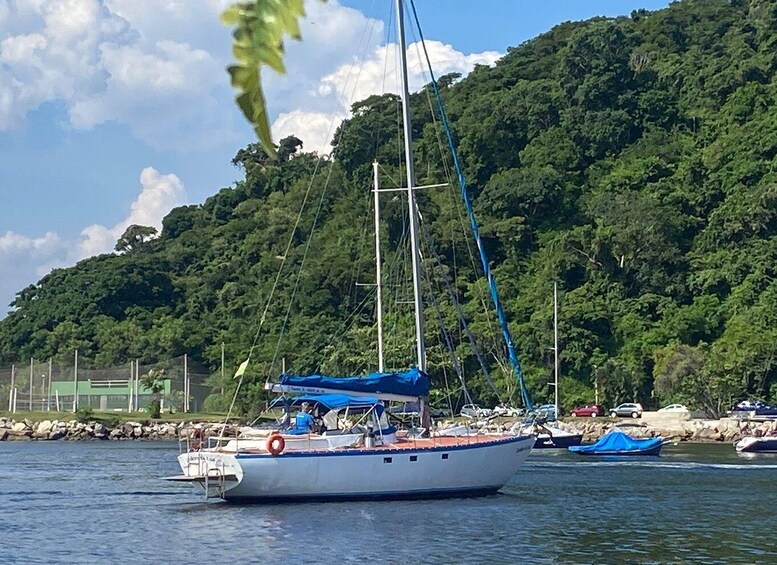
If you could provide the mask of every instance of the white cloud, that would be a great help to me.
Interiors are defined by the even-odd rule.
[[[125,19],[140,33],[144,40],[153,43],[161,41],[170,41],[189,44],[213,54],[216,58],[225,59],[231,55],[230,30],[221,23],[219,17],[224,8],[235,0],[105,0],[105,4],[111,12]]]
[[[4,98],[11,100],[14,113],[0,115],[0,130],[16,126],[26,113],[45,102],[56,100],[72,101],[79,97],[89,96],[103,85],[106,75],[99,59],[99,48],[101,44],[124,43],[133,37],[127,22],[107,12],[97,0],[51,0],[47,2],[12,2],[0,45],[0,71],[9,78],[2,86]]]
[[[186,201],[186,193],[183,183],[175,174],[160,174],[155,168],[147,167],[140,174],[140,192],[130,206],[126,218],[110,227],[95,224],[82,229],[80,240],[74,241],[63,240],[57,233],[49,232],[39,237],[31,237],[9,231],[0,237],[0,272],[4,274],[0,279],[0,318],[2,318],[7,306],[12,300],[15,293],[38,280],[54,268],[71,266],[80,260],[95,255],[112,252],[118,239],[130,225],[137,224],[161,229],[162,219],[170,210]]]
[[[137,138],[158,149],[205,150],[227,143],[240,144],[232,119],[237,115],[225,68],[230,60],[231,30],[220,23],[218,15],[231,0],[0,0],[0,131],[21,126],[27,113],[48,102],[62,102],[67,110],[70,128],[87,129],[112,121],[126,124]],[[395,70],[396,45],[385,45],[385,23],[332,0],[306,3],[307,15],[301,22],[303,41],[287,41],[285,62],[289,73],[282,77],[269,70],[263,74],[270,114],[276,117],[275,134],[297,133],[309,149],[325,148],[324,116],[345,117],[352,102],[376,93],[397,91]],[[493,52],[466,55],[438,41],[429,41],[430,56],[437,73],[468,72],[476,63],[491,64],[500,55]],[[416,45],[408,49],[411,88],[419,88],[425,81]]]
[[[86,227],[81,233],[81,239],[78,246],[79,252],[79,258],[83,258],[112,251],[117,241],[128,227],[134,224],[154,227],[161,230],[162,219],[173,208],[184,202],[186,194],[183,184],[177,176],[173,174],[162,175],[152,167],[146,167],[140,175],[141,191],[138,197],[131,205],[129,214],[124,220],[111,227],[96,224]]]
[[[197,29],[209,29],[211,38],[221,31],[221,40],[228,46],[228,30],[218,23],[217,12],[220,1],[212,0],[200,3],[178,1],[129,3],[121,0],[49,0],[45,2],[16,0],[6,10],[5,23],[0,31],[0,131],[20,126],[27,113],[47,102],[64,102],[69,112],[70,125],[76,129],[90,128],[110,120],[127,124],[138,138],[155,148],[206,149],[233,137],[230,113],[223,110],[231,96],[223,60],[189,42],[148,32],[180,19]]]
[[[323,77],[317,91],[317,95],[324,96],[334,93],[348,108],[354,102],[364,99],[373,94],[387,92],[397,93],[399,89],[398,78],[398,46],[392,43],[386,46],[380,46],[355,71],[352,65],[343,65],[334,72]],[[500,57],[500,53],[490,51],[467,55],[456,50],[450,45],[435,41],[427,41],[426,46],[436,77],[452,72],[469,73],[476,64],[491,65]],[[419,42],[407,46],[406,52],[409,90],[415,91],[431,81]]]
[[[206,52],[186,45],[169,41],[159,41],[153,54],[134,47],[103,46],[101,50],[103,65],[109,76],[106,80],[104,90],[90,97],[74,102],[70,110],[71,123],[78,128],[91,128],[106,121],[115,120],[129,125],[135,135],[155,147],[207,148],[229,139],[227,114],[220,116],[218,97],[215,93],[225,82],[222,66]]]
[[[68,247],[56,233],[48,232],[40,237],[30,237],[10,231],[0,237],[0,271],[3,275],[0,279],[0,319],[16,293],[47,273],[52,262],[59,261],[62,256],[68,254]]]
[[[308,151],[314,151],[324,154],[328,153],[330,148],[328,144],[340,122],[348,115],[342,111],[333,115],[320,112],[306,112],[302,110],[295,110],[280,114],[272,126],[274,140],[279,140],[292,134],[303,140],[303,150]]]
[[[6,258],[12,255],[21,254],[33,257],[35,259],[45,258],[53,252],[57,251],[61,243],[59,236],[55,233],[51,232],[47,232],[43,237],[33,238],[9,231],[0,237],[0,258]]]
[[[336,118],[335,128],[348,113],[352,104],[371,95],[399,91],[398,66],[398,46],[394,43],[380,45],[385,36],[383,23],[334,2],[316,6],[303,28],[303,43],[290,45],[288,53],[289,76],[280,78],[267,73],[269,107],[272,111],[276,97],[283,101],[284,107],[272,125],[274,135],[277,139],[294,133],[305,142],[305,149],[328,152],[328,143],[334,133],[328,122],[332,117]],[[436,77],[453,72],[468,74],[476,64],[492,65],[502,54],[493,51],[471,54],[462,53],[449,44],[427,39],[426,45]],[[430,81],[419,42],[407,46],[408,81],[411,92],[417,90]]]

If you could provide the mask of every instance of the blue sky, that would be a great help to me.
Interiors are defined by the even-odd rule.
[[[217,15],[229,0],[0,0],[0,318],[17,291],[38,280],[53,267],[68,266],[83,258],[111,250],[117,238],[131,222],[159,226],[164,215],[175,205],[201,202],[239,177],[230,162],[237,150],[254,139],[235,109],[224,68],[229,59],[229,31],[219,24]],[[323,3],[306,1],[309,14],[303,25],[303,42],[288,43],[286,78],[266,73],[268,101],[276,137],[294,133],[306,141],[306,150],[325,150],[332,131],[353,101],[390,88],[383,74],[390,51],[385,47],[391,6],[387,0],[333,0]],[[669,3],[662,0],[546,0],[540,3],[516,0],[417,0],[419,14],[437,73],[466,72],[476,63],[490,64],[508,49],[564,21],[585,19],[597,15],[627,15],[636,8],[660,9]],[[411,84],[419,87],[425,80],[410,53]]]

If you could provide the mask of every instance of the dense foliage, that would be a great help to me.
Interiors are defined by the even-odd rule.
[[[552,281],[559,282],[563,404],[592,400],[597,384],[604,403],[637,400],[649,405],[678,400],[717,414],[738,397],[752,396],[777,401],[777,86],[777,0],[685,0],[658,12],[636,11],[630,17],[566,23],[511,50],[495,67],[477,67],[467,78],[442,77],[443,94],[521,360],[535,399],[551,398]],[[356,284],[373,281],[370,183],[373,158],[381,161],[383,184],[399,183],[401,138],[396,96],[384,94],[359,102],[337,132],[332,160],[300,152],[298,139],[285,139],[271,159],[257,145],[244,148],[234,158],[246,178],[198,205],[174,209],[165,219],[159,238],[133,237],[121,254],[100,256],[51,273],[16,296],[15,309],[0,325],[0,361],[66,355],[76,347],[102,365],[186,353],[215,366],[225,341],[229,360],[239,364],[256,338],[244,407],[258,400],[265,377],[278,371],[282,358],[295,371],[319,370],[340,373],[375,370],[375,332],[373,288]],[[456,377],[445,344],[451,342],[475,398],[494,401],[447,291],[456,295],[503,396],[515,395],[514,384],[500,363],[503,354],[492,314],[482,308],[487,293],[473,261],[455,189],[419,192],[424,228],[430,370],[437,386]],[[404,230],[406,204],[399,195],[383,199],[389,368],[412,364],[410,290],[398,290],[408,275]],[[448,178],[450,162],[442,154],[426,90],[412,96],[418,183],[440,183]]]

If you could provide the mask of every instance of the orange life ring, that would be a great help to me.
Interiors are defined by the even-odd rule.
[[[276,456],[282,453],[285,447],[285,440],[282,435],[275,433],[270,435],[267,441],[267,450],[271,455]]]

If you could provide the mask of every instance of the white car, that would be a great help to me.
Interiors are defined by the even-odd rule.
[[[690,411],[685,405],[681,404],[672,404],[658,410],[658,412],[667,413],[665,412],[682,413],[688,412]]]

